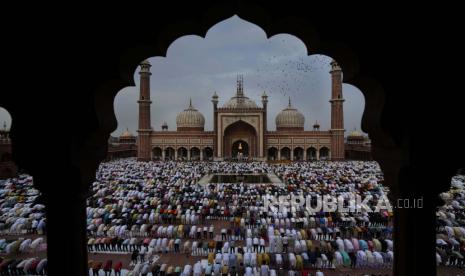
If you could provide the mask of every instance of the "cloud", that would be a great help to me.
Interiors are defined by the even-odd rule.
[[[331,81],[329,71],[331,58],[323,55],[307,55],[307,49],[301,40],[289,34],[279,34],[267,39],[264,31],[256,25],[234,16],[215,25],[209,30],[204,38],[192,35],[179,38],[172,43],[167,52],[167,57],[148,58],[152,65],[151,90],[151,122],[154,130],[160,130],[163,122],[167,122],[171,130],[176,129],[175,119],[177,114],[187,107],[190,97],[197,109],[204,114],[206,120],[205,129],[212,130],[213,112],[211,97],[216,90],[221,105],[235,94],[236,74],[244,74],[244,93],[261,106],[261,95],[265,90],[269,96],[268,126],[270,130],[275,130],[275,117],[287,104],[287,97],[291,97],[293,105],[301,111],[306,118],[305,128],[310,130],[317,119],[323,129],[330,129],[330,109]],[[127,127],[135,134],[137,129],[138,109],[137,102],[139,90],[139,76],[137,70],[134,76],[137,87],[128,87],[120,91],[116,97],[114,105],[119,127],[112,135],[119,136]],[[343,92],[345,100],[344,106],[345,130],[360,129],[361,119],[364,107],[364,98],[360,91],[352,85],[343,84]]]

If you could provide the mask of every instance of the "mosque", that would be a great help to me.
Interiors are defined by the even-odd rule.
[[[312,130],[304,130],[305,117],[293,106],[290,98],[286,107],[275,117],[276,131],[270,131],[267,127],[267,109],[268,97],[265,92],[261,97],[261,106],[247,97],[244,89],[242,76],[238,76],[235,94],[222,106],[218,106],[219,98],[215,91],[212,98],[214,125],[213,130],[204,130],[205,119],[204,115],[194,107],[191,100],[185,110],[179,113],[176,118],[176,130],[169,130],[166,122],[161,126],[161,130],[153,130],[150,121],[150,70],[151,64],[147,61],[143,61],[140,66],[139,122],[137,139],[127,131],[119,138],[125,141],[136,140],[137,150],[137,157],[139,161],[160,160],[262,160],[345,160],[345,150],[343,109],[342,80],[341,68],[335,61],[331,61],[331,71],[332,89],[330,102],[331,106],[331,130],[320,130],[320,125],[316,121]]]

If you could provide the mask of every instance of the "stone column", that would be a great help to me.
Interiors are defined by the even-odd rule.
[[[281,160],[281,151],[278,147],[278,160]]]
[[[202,147],[200,150],[200,160],[203,161],[203,153],[204,149]]]
[[[162,159],[164,162],[166,154],[166,149],[164,148],[162,148]]]
[[[338,64],[333,60],[331,63],[331,68],[332,90],[332,94],[330,102],[331,104],[331,130],[330,128],[331,136],[331,155],[328,156],[333,160],[344,160],[344,130],[343,107],[343,102],[344,102],[342,90],[342,71]]]
[[[92,182],[91,177],[88,177],[91,171],[95,172],[96,167],[82,169],[78,170],[74,167],[56,163],[56,167],[48,172],[42,172],[33,176],[34,186],[42,192],[41,197],[45,206],[47,243],[48,275],[88,275],[87,260],[88,256],[87,251],[87,242],[86,231],[87,227],[86,216],[86,196],[89,194],[88,189]],[[55,188],[63,184],[63,180],[66,180],[66,187],[65,191],[59,191]]]
[[[191,158],[191,149],[188,148],[187,151],[187,160],[189,160],[190,162]]]
[[[219,157],[218,150],[220,145],[218,142],[219,133],[218,132],[218,110],[217,112],[218,104],[218,96],[215,91],[213,97],[212,95],[213,111],[213,130],[215,135],[213,149],[213,157],[214,159]]]
[[[304,147],[303,154],[303,160],[306,161],[307,161],[307,152],[305,148]]]
[[[291,148],[290,151],[290,160],[292,160],[293,162],[294,158],[294,149]]]
[[[319,158],[319,149],[317,149],[316,152],[316,159],[318,162]]]
[[[137,159],[140,161],[149,161],[151,156],[151,143],[150,138],[152,131],[151,126],[150,107],[151,103],[150,96],[150,67],[151,67],[150,63],[146,60],[140,64],[141,69],[139,73],[140,75],[140,93],[138,102],[139,106],[139,116],[138,137],[138,150]]]
[[[175,149],[175,154],[174,159],[177,160],[178,160],[178,148]]]

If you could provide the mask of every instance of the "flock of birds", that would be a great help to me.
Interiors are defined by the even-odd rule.
[[[264,91],[270,96],[274,98],[286,98],[291,95],[291,99],[298,99],[300,95],[317,94],[321,92],[322,87],[326,87],[326,80],[322,78],[323,74],[327,74],[329,81],[329,75],[331,58],[327,56],[317,54],[308,56],[302,53],[301,49],[294,48],[290,40],[281,38],[278,42],[281,42],[280,48],[284,50],[279,55],[275,50],[272,52],[266,49],[262,52],[257,54],[265,56],[263,59],[257,58],[255,64],[250,64],[251,68],[243,68],[248,72],[244,74],[246,95],[259,98]],[[228,98],[225,94],[223,100]],[[202,109],[201,105],[196,107]]]
[[[256,69],[256,73],[257,87],[259,91],[265,91],[270,94],[280,94],[284,96],[297,93],[308,93],[317,88],[318,84],[320,80],[316,78],[312,78],[311,73],[321,71],[329,71],[329,58],[321,55],[314,55],[307,57],[289,57],[283,56],[279,57],[275,55],[269,57],[263,65]]]

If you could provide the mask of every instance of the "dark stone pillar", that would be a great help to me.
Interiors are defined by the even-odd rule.
[[[436,260],[434,248],[435,248],[435,233],[434,229],[435,219],[435,207],[430,197],[422,197],[423,201],[423,208],[401,208],[394,209],[394,244],[395,258],[394,275],[436,275]],[[420,197],[415,197],[409,198],[410,203]]]
[[[433,167],[423,166],[415,166],[413,164],[403,168],[398,175],[398,183],[395,187],[391,187],[392,195],[391,200],[394,208],[394,264],[394,275],[436,275],[436,207],[440,204],[439,193],[446,190],[449,186],[453,173],[445,171],[440,171]]]
[[[50,175],[46,178],[40,177],[34,177],[34,181],[36,186],[48,188],[41,190],[42,194],[43,202],[46,207],[47,256],[48,260],[48,275],[88,275],[87,260],[86,215],[86,204],[85,193],[74,188],[80,186],[79,183],[73,183],[80,179],[79,175],[62,174]]]

